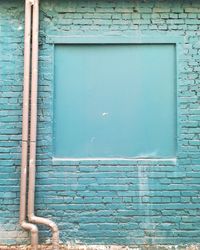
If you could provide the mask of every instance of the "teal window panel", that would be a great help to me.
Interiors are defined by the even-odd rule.
[[[171,44],[87,44],[81,44],[69,45],[55,45],[55,72],[54,125],[54,157],[63,158],[169,158],[176,156],[176,50],[175,45]]]

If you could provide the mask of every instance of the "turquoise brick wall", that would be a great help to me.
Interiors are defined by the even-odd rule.
[[[37,161],[38,168],[36,184],[36,215],[46,216],[53,219],[59,226],[61,239],[64,243],[69,242],[79,242],[83,244],[154,245],[162,244],[167,245],[195,244],[200,242],[200,135],[200,93],[199,89],[200,55],[200,1],[156,1],[102,0],[86,1],[42,0],[40,12],[41,25],[40,30],[40,49],[39,104],[38,144]],[[56,36],[75,36],[82,37],[89,36],[120,37],[137,38],[144,35],[153,38],[166,35],[172,38],[180,37],[177,53],[177,112],[178,116],[177,141],[177,156],[175,160],[142,160],[102,162],[96,161],[71,162],[66,160],[61,161],[53,159],[53,60],[54,46],[51,39]],[[19,186],[21,141],[21,115],[23,68],[23,45],[24,5],[23,1],[17,0],[8,1],[1,0],[0,5],[0,244],[29,243],[28,233],[22,231],[18,224],[19,202]],[[41,227],[41,242],[48,240],[50,235],[48,231]]]

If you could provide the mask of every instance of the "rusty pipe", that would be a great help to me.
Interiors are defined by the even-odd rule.
[[[31,244],[33,250],[37,250],[38,240],[38,230],[37,226],[27,222],[26,219],[26,205],[27,183],[27,169],[28,149],[29,127],[29,108],[30,86],[30,58],[31,52],[30,54],[31,42],[31,22],[32,8],[32,4],[29,0],[25,0],[25,20],[24,43],[24,73],[23,96],[23,102],[22,125],[22,144],[21,167],[21,172],[20,195],[20,224],[22,228],[31,232]]]
[[[39,45],[38,41],[39,37],[39,0],[34,0],[33,9],[32,33],[32,65],[31,88],[31,103],[30,138],[30,145],[29,168],[29,180],[28,203],[28,218],[30,222],[37,224],[43,224],[51,228],[52,234],[52,240],[53,250],[59,250],[59,233],[58,228],[56,224],[50,220],[45,218],[39,217],[34,214],[35,196],[35,187],[36,165],[36,150],[37,128],[37,104],[38,82],[38,49]]]

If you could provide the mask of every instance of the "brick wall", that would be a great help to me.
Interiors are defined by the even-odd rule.
[[[41,24],[40,29],[40,48],[39,107],[38,142],[37,162],[38,168],[36,186],[36,214],[51,218],[59,225],[61,240],[65,243],[97,244],[106,245],[110,244],[141,245],[170,245],[195,244],[200,242],[200,155],[199,151],[200,143],[200,100],[199,81],[200,63],[200,4],[198,0],[188,1],[139,1],[117,0],[83,1],[42,0],[40,11]],[[171,37],[179,37],[182,41],[179,45],[177,60],[178,65],[177,80],[177,111],[178,117],[177,138],[177,160],[138,160],[123,162],[74,162],[53,160],[53,45],[50,41],[51,36],[89,36],[87,35],[119,36],[134,37],[145,35],[152,37],[167,35]],[[19,189],[21,138],[21,113],[23,70],[23,43],[24,9],[23,1],[17,0],[8,1],[1,0],[0,5],[0,244],[6,244],[25,243],[29,241],[28,233],[22,231],[18,224],[19,202]],[[50,235],[48,231],[41,227],[41,242],[48,240]]]

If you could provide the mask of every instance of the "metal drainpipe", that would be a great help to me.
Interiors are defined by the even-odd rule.
[[[30,141],[29,176],[29,180],[28,203],[28,218],[30,222],[37,224],[43,224],[51,228],[52,232],[52,240],[53,250],[59,250],[59,233],[57,225],[49,219],[38,217],[34,214],[35,190],[35,186],[36,164],[36,149],[37,127],[37,103],[38,81],[38,46],[39,46],[38,42],[39,34],[38,36],[39,30],[39,0],[34,0],[33,8],[32,37],[32,66],[31,89],[31,109],[30,132]]]
[[[29,107],[30,85],[30,58],[31,36],[31,20],[32,8],[32,4],[29,0],[25,0],[25,23],[24,46],[24,78],[23,93],[23,97],[22,130],[22,145],[21,174],[20,197],[20,224],[22,228],[31,232],[31,242],[33,250],[37,250],[38,240],[38,230],[37,226],[27,222],[26,219],[26,205],[27,183],[27,168],[28,148],[29,126]]]

